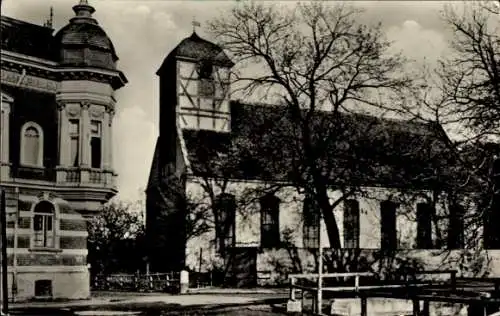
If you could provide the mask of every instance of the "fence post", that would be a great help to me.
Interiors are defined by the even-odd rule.
[[[296,301],[295,294],[295,284],[296,278],[292,277],[290,279],[290,295],[289,299],[287,303],[287,312],[292,313],[301,313],[302,311],[302,306],[304,294],[302,294],[302,300],[300,301]]]
[[[188,292],[189,284],[189,275],[188,271],[184,270],[183,269],[180,273],[180,294],[184,294]]]
[[[457,272],[456,270],[452,270],[451,275],[451,286],[453,291],[457,290],[456,289],[456,276]]]

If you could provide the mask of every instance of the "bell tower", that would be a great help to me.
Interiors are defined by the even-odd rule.
[[[159,137],[157,141],[146,192],[146,234],[149,241],[148,257],[153,271],[157,272],[170,271],[178,271],[184,268],[187,236],[185,231],[186,185],[184,174],[187,168],[183,148],[185,148],[183,137],[186,131],[200,131],[212,133],[230,133],[229,80],[230,68],[234,65],[220,47],[199,37],[194,29],[192,35],[179,43],[164,60],[158,71],[160,90],[159,114],[160,120]]]
[[[229,105],[230,95],[230,68],[234,65],[220,47],[199,37],[194,30],[192,35],[181,42],[167,57],[157,73],[160,78],[160,136],[165,133],[169,134],[173,131],[167,131],[173,123],[172,116],[176,117],[176,123],[180,129],[201,130],[207,130],[217,132],[230,132],[230,109]]]

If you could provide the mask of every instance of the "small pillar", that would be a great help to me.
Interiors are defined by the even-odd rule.
[[[287,312],[290,313],[301,313],[302,311],[302,300],[296,300],[295,293],[295,287],[294,289],[295,283],[295,278],[291,278],[290,283],[290,294],[289,299],[287,303]]]
[[[189,286],[189,272],[185,270],[182,270],[180,273],[180,294],[184,294],[188,292]]]

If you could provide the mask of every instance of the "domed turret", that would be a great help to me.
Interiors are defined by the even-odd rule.
[[[64,66],[92,67],[110,69],[116,70],[116,62],[118,59],[113,44],[103,29],[98,24],[97,20],[92,17],[92,13],[96,10],[86,2],[88,0],[81,0],[79,4],[74,6],[73,9],[76,15],[70,19],[70,23],[61,29],[55,36],[55,40],[58,46],[60,64]]]

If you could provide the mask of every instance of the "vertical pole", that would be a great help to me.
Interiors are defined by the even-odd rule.
[[[323,258],[322,235],[322,217],[320,214],[319,219],[318,240],[319,246],[318,257],[318,280],[317,301],[317,313],[320,314],[322,313],[322,286],[323,262]]]
[[[420,314],[420,307],[419,300],[417,299],[413,299],[413,316],[419,316]]]
[[[8,312],[8,291],[7,268],[8,263],[7,260],[7,251],[6,220],[6,213],[5,192],[2,188],[1,190],[0,222],[1,220],[1,246],[2,268],[2,282],[1,286],[2,290],[2,312],[6,315]]]
[[[361,316],[368,316],[367,311],[367,299],[364,295],[362,296],[361,297]]]
[[[199,273],[201,273],[202,264],[203,256],[203,248],[200,248],[199,259]]]
[[[423,307],[422,316],[428,316],[430,315],[429,302],[430,301],[424,301],[423,303]]]

